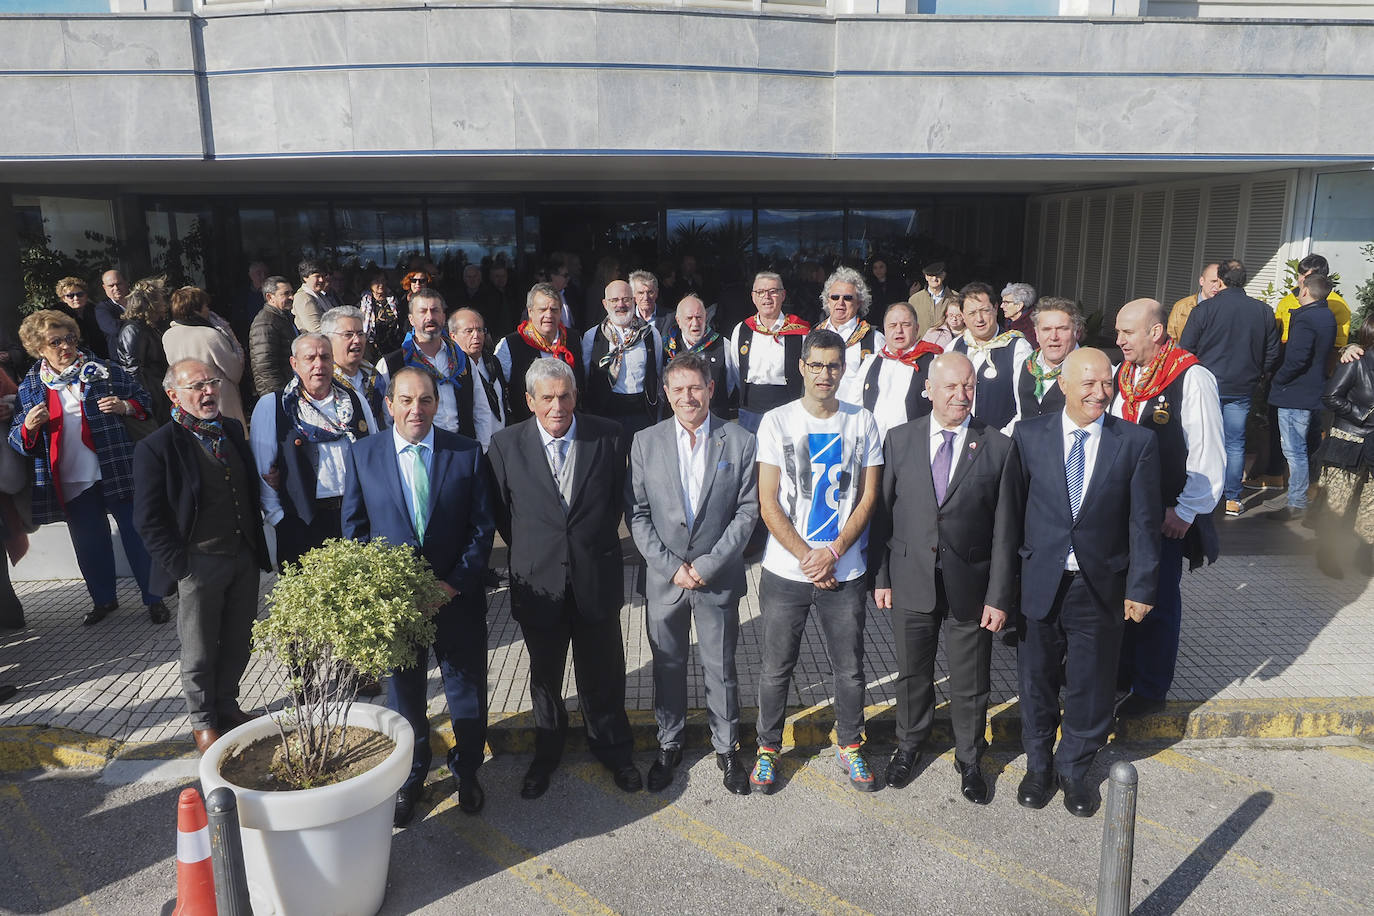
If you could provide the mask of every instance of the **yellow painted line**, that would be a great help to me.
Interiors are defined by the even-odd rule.
[[[92,903],[76,879],[76,875],[57,846],[33,814],[17,785],[2,785],[0,789],[0,801],[7,813],[0,820],[0,828],[12,849],[24,849],[32,853],[32,862],[29,855],[17,855],[12,859],[27,874],[28,882],[38,895],[43,911],[51,911],[71,901],[79,902],[85,909],[94,912]]]
[[[739,842],[717,829],[694,818],[676,805],[659,803],[647,795],[622,794],[615,796],[629,807],[638,811],[652,822],[694,845],[752,878],[765,882],[774,890],[809,911],[821,914],[847,914],[851,916],[871,916],[870,912],[836,895],[821,885],[791,870],[747,845]],[[602,768],[587,763],[572,769],[579,779],[597,788],[604,788],[605,781]]]
[[[70,770],[97,770],[102,769],[119,747],[118,741],[89,735],[69,729],[38,726],[13,726],[0,728],[0,772],[17,772],[36,768]]]
[[[548,864],[535,853],[522,846],[481,818],[463,818],[461,829],[449,819],[444,825],[474,851],[481,854],[563,911],[576,916],[617,916],[616,911],[612,910],[581,886]],[[426,815],[426,820],[456,807],[456,793],[447,797]]]
[[[816,767],[800,764],[795,774],[789,776],[835,800],[860,806],[863,816],[910,835],[946,854],[956,858],[1054,904],[1088,916],[1093,912],[1093,903],[1087,894],[1050,876],[1006,858],[1004,854],[962,837],[912,813],[909,807],[897,805],[879,793],[861,796],[850,787],[820,773]]]
[[[1329,746],[1324,749],[1334,755],[1366,764],[1374,765],[1374,750],[1359,746]]]

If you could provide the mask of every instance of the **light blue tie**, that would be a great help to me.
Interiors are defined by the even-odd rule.
[[[426,526],[430,488],[429,476],[424,457],[426,449],[424,445],[414,444],[404,449],[412,454],[412,516],[418,539],[423,544]]]
[[[1085,479],[1085,453],[1084,444],[1088,434],[1087,430],[1077,429],[1072,432],[1074,440],[1065,464],[1066,478],[1072,515],[1075,522],[1079,514],[1083,496]]]

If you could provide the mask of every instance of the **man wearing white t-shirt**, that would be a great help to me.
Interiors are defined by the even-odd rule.
[[[812,331],[803,342],[800,365],[804,386],[804,397],[766,412],[758,430],[759,509],[770,534],[763,559],[759,597],[764,626],[757,732],[759,751],[750,782],[765,794],[773,790],[792,671],[797,661],[806,618],[814,605],[832,666],[838,760],[856,789],[868,792],[878,788],[859,749],[864,721],[864,649],[866,548],[869,521],[878,499],[883,458],[881,437],[871,412],[859,406],[840,402],[836,394],[845,369],[845,340],[831,330]]]

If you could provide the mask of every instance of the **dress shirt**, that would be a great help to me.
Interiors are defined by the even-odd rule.
[[[433,423],[446,431],[459,433],[459,418],[456,392],[453,385],[441,383],[437,386],[439,390],[439,404]],[[382,361],[378,366],[378,389],[384,396],[389,389],[390,374],[386,361]],[[442,373],[448,373],[449,363],[447,348],[441,346],[435,356],[430,358],[437,370]]]
[[[1015,404],[1015,413],[1012,418],[1002,430],[1004,434],[1010,436],[1016,424],[1023,415],[1022,400],[1019,381],[1026,362],[1024,360],[1016,363],[1016,371],[1013,384],[1013,393]],[[1043,360],[1043,355],[1039,350],[1035,350],[1029,358],[1033,358],[1042,371],[1052,368]],[[1047,380],[1045,391],[1048,392],[1051,387],[1058,385],[1058,379]],[[1071,349],[1078,349],[1076,345]]]
[[[612,381],[612,392],[618,394],[643,394],[648,359],[651,355],[661,376],[661,358],[663,347],[661,336],[656,328],[650,325],[648,330],[650,353],[645,353],[645,341],[642,339],[623,353],[620,375]],[[597,369],[592,359],[593,348],[598,337],[602,332],[600,324],[585,332],[582,341],[583,364],[587,369],[589,375]],[[627,330],[612,325],[619,341],[623,341],[627,336]]]
[[[407,511],[414,523],[414,475],[413,456],[408,453],[403,454],[404,450],[412,445],[401,436],[393,427],[393,445],[397,459],[403,493],[405,498]],[[425,437],[418,444],[424,447],[423,457],[430,481],[431,494],[438,484],[433,475],[434,457],[434,430],[432,425]]]
[[[1001,346],[1014,348],[1014,354],[1012,364],[1014,368],[1020,366],[1031,356],[1033,349],[1028,341],[1023,336]],[[966,354],[974,366],[976,375],[981,375],[982,369],[988,362],[994,350],[988,349],[975,349],[970,347]],[[964,338],[965,333],[961,332],[953,336],[949,343],[945,344],[945,352],[953,352],[957,343]],[[977,382],[981,384],[985,381],[981,376]],[[1013,372],[1012,385],[1015,380]]]
[[[863,361],[862,341],[858,341],[846,347],[845,356],[845,369],[837,389],[837,396],[840,400],[862,405],[862,384],[859,368]],[[859,321],[857,315],[843,325],[835,326],[828,319],[820,323],[817,327],[832,330],[847,342],[857,329]],[[881,331],[874,329],[871,353],[879,353],[885,345],[885,338]]]
[[[574,328],[572,311],[567,301],[565,290],[559,291],[559,295],[561,304],[561,320],[564,328]]]
[[[576,426],[575,416],[567,431],[560,437],[556,438],[547,431],[536,417],[535,424],[540,436],[541,442],[551,474],[555,474],[556,485],[561,483],[555,473],[552,457],[549,447],[550,443],[557,441],[565,441],[567,445],[564,455],[564,472],[565,476],[570,472],[574,458],[574,454]]]
[[[495,347],[494,355],[500,368],[502,376],[507,384],[514,384],[515,380],[511,378],[513,363],[510,347],[505,337]],[[558,358],[554,354],[543,351],[536,351],[536,358]]]
[[[250,423],[250,444],[259,474],[266,474],[278,458],[277,399],[282,395],[274,394],[260,399],[255,406]],[[316,470],[316,499],[342,496],[345,482],[345,456],[352,443],[344,436],[335,441],[317,443],[318,464]],[[283,518],[284,512],[279,493],[264,481],[259,480],[264,520],[274,527]],[[333,419],[338,419],[334,394],[321,401],[310,397],[301,391],[301,396],[307,398],[320,412]],[[376,421],[365,399],[359,395],[359,402],[368,431],[377,431]]]
[[[742,383],[785,386],[786,380],[784,361],[785,355],[785,338],[774,335],[753,333],[748,356],[748,377],[742,380],[739,375],[739,357],[738,348],[745,324],[742,322],[732,331],[726,353],[728,383],[732,389],[742,390]],[[768,330],[776,331],[784,325],[785,313],[780,313]]]
[[[961,459],[969,425],[968,417],[956,427],[941,427],[932,413],[930,425],[929,452],[927,463],[933,465],[936,453],[945,438],[940,434],[947,429],[955,433],[952,445],[952,458],[949,470],[949,477],[945,480],[946,488],[952,479]]]
[[[1213,374],[1199,363],[1186,370],[1183,376],[1183,403],[1177,406],[1188,453],[1186,463],[1186,481],[1174,507],[1178,518],[1190,525],[1198,515],[1210,514],[1216,507],[1223,494],[1226,459],[1224,438],[1217,381]],[[1122,417],[1122,399],[1118,396],[1113,401],[1111,411],[1114,416]],[[1145,418],[1152,409],[1149,400],[1141,405],[1139,418]]]
[[[473,417],[476,436],[484,451],[488,449],[493,433],[504,426],[503,418],[497,414],[493,414],[488,395],[489,388],[497,400],[498,409],[502,407],[500,386],[496,382],[489,378],[484,360],[480,357],[469,357],[469,364],[473,367],[475,387],[473,394]]]
[[[1089,433],[1083,443],[1084,459],[1084,487],[1080,506],[1085,505],[1090,494],[1092,478],[1104,423],[1103,417],[1099,417],[1096,421],[1083,428]],[[1066,463],[1075,441],[1073,433],[1080,428],[1064,410],[1061,414],[1061,432],[1063,439],[1063,453]],[[1065,570],[1077,572],[1079,567],[1071,545],[1065,564]]]
[[[872,411],[880,433],[884,438],[889,430],[908,421],[907,408],[907,395],[912,384],[924,385],[923,380],[916,377],[916,371],[901,361],[882,357],[879,353],[874,353],[861,365],[858,375],[860,383],[854,402],[863,405],[863,382],[871,370],[872,360],[880,360],[877,380],[878,390],[877,400]],[[921,396],[926,397],[923,390]]]
[[[682,424],[680,420],[676,420],[675,427],[685,514],[688,530],[694,525],[695,515],[700,505],[706,470],[706,458],[710,427],[710,415],[695,431],[695,445],[691,441],[692,435]]]

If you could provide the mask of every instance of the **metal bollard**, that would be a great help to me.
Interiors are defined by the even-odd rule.
[[[214,878],[216,905],[219,916],[252,916],[241,839],[236,798],[232,789],[221,787],[212,791],[206,799],[206,807],[211,837],[211,852]]]
[[[1096,916],[1129,916],[1132,873],[1134,833],[1138,775],[1136,768],[1130,762],[1118,761],[1110,769],[1100,864]]]

